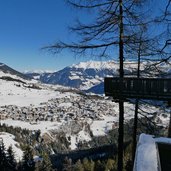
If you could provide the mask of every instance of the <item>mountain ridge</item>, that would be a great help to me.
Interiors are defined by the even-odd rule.
[[[91,61],[87,62],[81,62],[78,64],[74,64],[54,73],[45,73],[41,74],[37,73],[25,74],[39,80],[44,83],[51,84],[57,84],[70,87],[77,88],[81,90],[87,90],[103,82],[104,77],[109,76],[117,76],[119,75],[118,70],[118,63],[113,61]],[[128,74],[134,70],[129,68],[130,69],[128,69],[124,71]],[[130,62],[129,65],[136,65],[134,64]]]
[[[51,84],[58,84],[64,86],[76,88],[78,89],[89,93],[90,92],[97,94],[103,94],[103,87],[104,77],[110,77],[119,76],[119,63],[115,61],[89,61],[85,62],[81,62],[77,64],[74,64],[63,69],[62,70],[51,73],[41,73],[43,74],[35,73],[29,73],[28,76],[32,77],[42,82],[42,83]],[[140,71],[141,75],[144,76],[150,77],[154,75],[157,76],[157,69],[154,67],[152,62],[144,62],[144,60],[141,64]],[[124,70],[125,76],[131,75],[132,76],[136,76],[137,74],[137,63],[130,61],[125,61],[124,64]],[[170,65],[169,65],[162,64],[158,67],[167,73],[171,73]],[[147,73],[148,68],[152,72],[148,73]],[[160,77],[163,75],[159,75]]]

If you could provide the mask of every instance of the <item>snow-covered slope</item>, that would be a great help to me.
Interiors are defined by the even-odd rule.
[[[20,149],[20,147],[19,143],[15,141],[15,136],[6,132],[0,132],[0,139],[3,139],[3,142],[5,146],[6,151],[10,146],[11,146],[14,153],[14,156],[15,158],[18,162],[22,160],[23,155],[23,151]]]
[[[32,76],[37,79],[44,83],[53,84],[60,84],[60,85],[72,87],[77,88],[81,90],[86,90],[87,92],[91,92],[99,94],[103,94],[103,85],[104,77],[109,77],[118,76],[119,74],[119,63],[114,61],[91,61],[87,62],[80,62],[80,63],[75,65],[75,64],[53,73],[46,73],[40,74],[36,73],[28,74],[26,75]],[[128,61],[127,61],[125,62],[124,63],[124,72],[125,76],[130,75],[136,75],[137,67],[137,63]],[[140,70],[141,70],[142,75],[150,76],[154,76],[150,74],[146,73],[147,69],[146,67],[153,63],[147,62],[142,62]],[[159,67],[164,70],[168,73],[170,70],[170,66],[162,65],[161,65],[157,67]],[[151,65],[150,69],[152,73],[157,74],[157,70],[156,70],[155,66]]]
[[[11,68],[4,64],[0,63],[0,106],[7,105],[27,106],[31,105],[38,105],[42,102],[45,102],[59,95],[60,91],[56,91],[56,89],[62,90],[63,89],[67,89],[66,87],[64,88],[62,86],[58,86],[44,85],[39,83],[38,81],[34,80],[27,76]]]
[[[0,103],[2,106],[5,105],[11,105],[24,106],[28,106],[32,104],[34,105],[38,105],[42,102],[48,101],[50,99],[55,97],[60,93],[56,91],[56,92],[47,86],[47,87],[37,84],[27,83],[23,83],[15,81],[11,81],[1,80],[0,78]]]
[[[29,77],[17,71],[6,65],[2,63],[0,63],[0,77],[5,76],[7,77],[10,76],[8,77],[17,78],[15,79],[20,78],[27,80],[31,80],[31,77]]]

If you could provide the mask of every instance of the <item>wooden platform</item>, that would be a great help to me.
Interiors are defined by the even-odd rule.
[[[153,78],[121,78],[115,77],[111,78],[107,77],[104,81],[104,87],[105,95],[107,96],[111,96],[115,99],[135,98],[138,99],[146,99],[163,100],[171,102],[171,79]]]

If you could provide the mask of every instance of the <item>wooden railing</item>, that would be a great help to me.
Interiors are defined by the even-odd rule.
[[[165,100],[170,101],[171,99],[171,79],[153,78],[122,78],[115,77],[111,78],[105,78],[104,85],[105,96],[111,96],[115,99],[126,98],[135,98],[146,99]]]

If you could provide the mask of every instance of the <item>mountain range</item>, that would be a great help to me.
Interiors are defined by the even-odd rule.
[[[31,72],[25,73],[27,77],[28,76],[31,77],[40,81],[43,83],[50,84],[58,84],[64,86],[76,88],[83,91],[90,93],[91,92],[97,94],[103,94],[104,92],[104,77],[110,77],[119,76],[119,63],[114,61],[90,61],[86,62],[81,62],[78,64],[74,64],[63,69],[62,70],[51,73],[41,73]],[[143,77],[144,75],[149,77],[152,76],[159,76],[157,70],[157,69],[153,63],[147,62],[143,62],[141,63],[140,72]],[[128,61],[127,60],[124,64],[124,73],[126,76],[129,75],[136,76],[137,72],[137,63]],[[170,65],[163,65],[161,64],[157,67],[159,68],[166,73],[171,72]],[[150,72],[146,71],[150,70]]]

